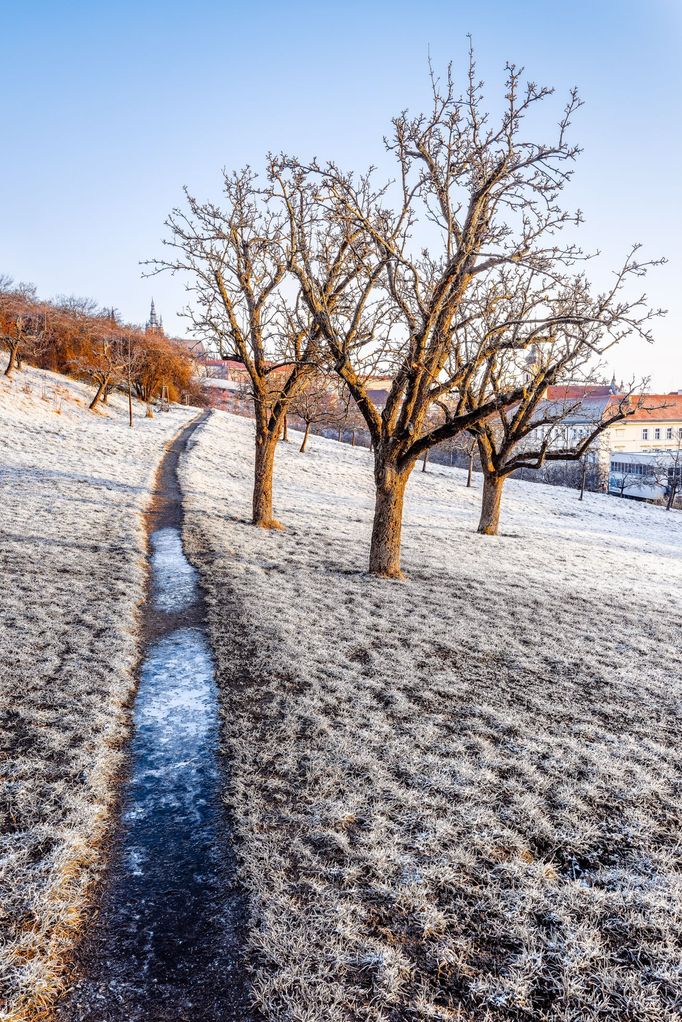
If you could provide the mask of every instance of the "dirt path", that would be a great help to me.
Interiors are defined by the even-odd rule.
[[[120,827],[112,849],[110,870],[96,918],[84,941],[76,964],[79,977],[58,1013],[59,1022],[214,1022],[243,1022],[251,1018],[241,953],[246,906],[236,880],[236,866],[229,825],[221,799],[226,769],[219,752],[219,706],[211,652],[205,629],[205,611],[198,578],[182,551],[182,502],[177,477],[178,458],[200,420],[193,420],[172,442],[158,471],[153,502],[147,516],[150,545],[150,582],[141,620],[143,643],[128,774],[123,785]]]

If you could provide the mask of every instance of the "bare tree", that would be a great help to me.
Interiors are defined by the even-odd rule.
[[[682,485],[682,443],[678,440],[677,448],[671,454],[671,463],[668,469],[667,478],[667,492],[666,510],[672,510],[674,506]]]
[[[614,423],[628,417],[647,405],[642,397],[634,398],[635,383],[624,393],[593,410],[592,415],[570,434],[568,423],[583,406],[583,399],[545,399],[548,387],[581,377],[587,384],[594,359],[606,353],[627,331],[634,330],[646,337],[651,312],[637,313],[631,304],[620,304],[616,299],[623,279],[643,271],[631,252],[609,293],[592,298],[583,277],[553,288],[545,274],[525,276],[506,273],[486,292],[482,314],[464,327],[466,342],[477,348],[484,337],[494,332],[498,339],[498,349],[489,359],[484,373],[461,388],[457,396],[457,409],[479,406],[492,395],[505,395],[516,382],[524,381],[522,397],[512,405],[502,405],[491,417],[470,427],[469,432],[476,438],[484,481],[479,533],[497,535],[503,487],[506,478],[518,469],[538,469],[548,462],[578,461],[586,455],[598,437]],[[517,335],[531,332],[534,346],[522,356],[515,342]],[[511,342],[507,348],[502,347],[506,337]]]
[[[133,407],[133,393],[134,385],[145,364],[145,352],[141,343],[141,335],[133,330],[123,328],[118,340],[118,357],[120,361],[120,374],[121,382],[125,384],[128,406],[129,428],[134,428]]]
[[[517,469],[537,469],[549,461],[577,461],[584,459],[592,444],[610,425],[631,415],[637,410],[638,402],[629,394],[620,398],[600,420],[589,426],[581,439],[572,446],[552,447],[553,432],[571,413],[574,408],[542,412],[534,416],[530,406],[536,402],[524,400],[511,409],[500,411],[496,417],[474,428],[479,450],[479,456],[484,478],[482,505],[478,532],[487,535],[497,535],[504,482]],[[528,446],[527,441],[530,435],[539,429],[545,430],[544,437],[537,445]],[[585,461],[583,475],[583,488],[587,466]]]
[[[682,435],[678,434],[675,446],[671,449],[663,450],[658,452],[652,470],[657,482],[664,488],[666,510],[673,510],[678,494],[682,488]]]
[[[580,464],[580,476],[579,499],[582,503],[584,499],[584,495],[586,487],[588,471],[590,460],[590,452],[588,448],[579,458]]]
[[[387,149],[397,162],[396,183],[377,187],[372,171],[362,176],[342,172],[336,165],[303,164],[287,156],[270,160],[272,190],[283,200],[296,240],[291,266],[334,368],[348,388],[364,418],[372,439],[376,493],[369,570],[385,577],[400,577],[400,551],[404,490],[415,463],[428,449],[486,420],[500,409],[513,406],[525,397],[525,380],[492,390],[484,385],[491,361],[500,350],[524,350],[541,343],[540,328],[530,322],[525,330],[483,333],[477,346],[465,343],[464,326],[480,315],[481,285],[504,267],[514,266],[518,275],[542,275],[557,288],[569,291],[575,285],[566,272],[584,254],[573,244],[559,245],[557,238],[564,227],[581,222],[580,214],[563,211],[558,200],[579,149],[566,138],[572,117],[581,102],[571,91],[554,139],[544,144],[524,137],[526,118],[552,91],[523,81],[520,69],[508,66],[504,112],[495,127],[484,110],[481,85],[471,56],[465,93],[459,96],[449,70],[443,86],[432,75],[433,103],[428,114],[396,117]],[[636,323],[644,315],[642,301],[626,305],[619,300],[622,277],[608,300],[583,307],[577,299],[571,312],[577,321],[597,315],[602,328],[614,337],[628,318]],[[319,252],[320,238],[332,235],[346,242],[339,252],[353,283],[331,307],[325,285],[326,260]],[[366,381],[377,368],[394,378],[383,410],[372,400]],[[444,421],[434,427],[427,424],[429,409],[438,400],[449,409]],[[477,393],[477,403],[448,400],[452,394]]]
[[[277,210],[250,170],[223,175],[224,206],[200,202],[185,190],[187,210],[174,209],[166,222],[170,232],[168,259],[153,260],[154,273],[166,270],[184,273],[193,304],[187,313],[196,332],[218,346],[222,357],[240,361],[248,374],[256,424],[256,442],[253,499],[253,524],[263,528],[281,527],[273,515],[273,473],[276,448],[290,404],[314,367],[318,332],[309,317],[283,286],[290,267],[295,243],[287,217]]]
[[[95,410],[108,389],[122,382],[126,361],[121,351],[118,336],[105,333],[94,341],[90,349],[79,356],[72,359],[70,365],[73,371],[91,380],[97,387],[89,406],[90,410]]]
[[[303,388],[293,400],[291,407],[291,413],[304,423],[304,433],[300,449],[301,454],[305,452],[311,428],[324,425],[333,427],[339,423],[342,412],[342,408],[334,382],[320,372],[309,376]]]
[[[37,355],[46,339],[46,313],[36,300],[35,289],[26,285],[13,286],[12,279],[4,275],[0,281],[0,345],[8,352],[8,362],[4,372],[4,377],[11,378],[15,370],[21,368],[22,359],[27,355]]]
[[[469,489],[472,484],[473,470],[477,452],[477,442],[475,438],[468,434],[461,440],[461,449],[463,449],[467,459],[467,480],[466,485]],[[457,440],[461,439],[458,437]]]
[[[641,488],[642,480],[646,467],[639,463],[619,462],[617,464],[622,466],[617,473],[611,471],[610,475],[613,480],[615,476],[615,487],[618,491],[619,497],[624,498],[626,491],[634,487]],[[649,472],[653,481],[654,473],[652,468]]]
[[[442,443],[439,448],[445,457],[450,467],[454,465],[467,468],[467,487],[471,487],[473,479],[473,472],[477,456],[477,443],[476,438],[465,431]]]

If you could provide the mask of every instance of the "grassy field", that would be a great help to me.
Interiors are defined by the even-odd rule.
[[[268,1019],[304,1022],[355,1020],[669,1020],[680,1018],[682,917],[680,692],[682,660],[682,515],[590,493],[581,505],[574,491],[509,481],[499,538],[476,535],[480,480],[468,491],[461,472],[442,468],[414,474],[408,489],[403,565],[407,583],[382,582],[365,574],[371,519],[370,453],[313,437],[308,455],[298,455],[295,442],[279,445],[275,512],[287,527],[284,533],[259,532],[248,526],[253,427],[246,421],[217,413],[197,433],[181,470],[187,505],[186,545],[203,574],[223,700],[225,745],[232,759],[232,782],[226,796],[238,831],[244,878],[251,898],[255,996]]]
[[[2,766],[0,772],[0,1013],[3,1018],[36,1020],[62,984],[64,964],[79,928],[88,890],[102,863],[100,844],[109,823],[116,771],[121,764],[136,657],[135,614],[144,592],[144,531],[141,517],[164,445],[193,410],[176,411],[150,420],[138,418],[134,431],[128,430],[126,402],[115,395],[101,415],[87,412],[88,388],[61,377],[29,368],[11,383],[0,378],[0,689]]]

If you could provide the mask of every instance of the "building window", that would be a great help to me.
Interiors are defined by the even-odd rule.
[[[666,439],[668,440],[672,440],[673,438],[673,428],[669,426],[666,430]]]
[[[656,440],[660,440],[661,438],[661,432],[660,428],[655,428],[654,433],[654,439]]]
[[[642,440],[648,440],[649,438],[649,432],[648,428],[643,428],[642,431]]]

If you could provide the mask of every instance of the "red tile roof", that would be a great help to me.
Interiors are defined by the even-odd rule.
[[[217,358],[203,357],[201,360],[204,365],[215,367],[227,367],[231,369],[235,369],[244,370],[245,368],[243,363],[235,360]]]
[[[630,400],[636,404],[640,401],[644,407],[639,407],[626,421],[665,422],[677,421],[682,422],[682,394],[646,394],[644,395],[634,395]],[[617,398],[613,398],[614,404],[617,402]]]
[[[597,403],[594,407],[602,407],[605,417],[613,413],[617,408],[620,397],[617,393],[613,393],[610,387],[598,385],[566,385],[548,386],[544,400],[558,402],[578,402],[577,414],[591,407],[593,402]],[[634,413],[628,417],[628,421],[665,422],[682,421],[682,394],[659,394],[632,395],[629,399],[634,407],[641,403],[642,407],[637,407]]]
[[[566,400],[578,400],[588,398],[606,398],[611,396],[613,392],[610,386],[606,385],[575,385],[568,384],[562,385],[549,386],[545,396],[547,400],[559,401]]]

